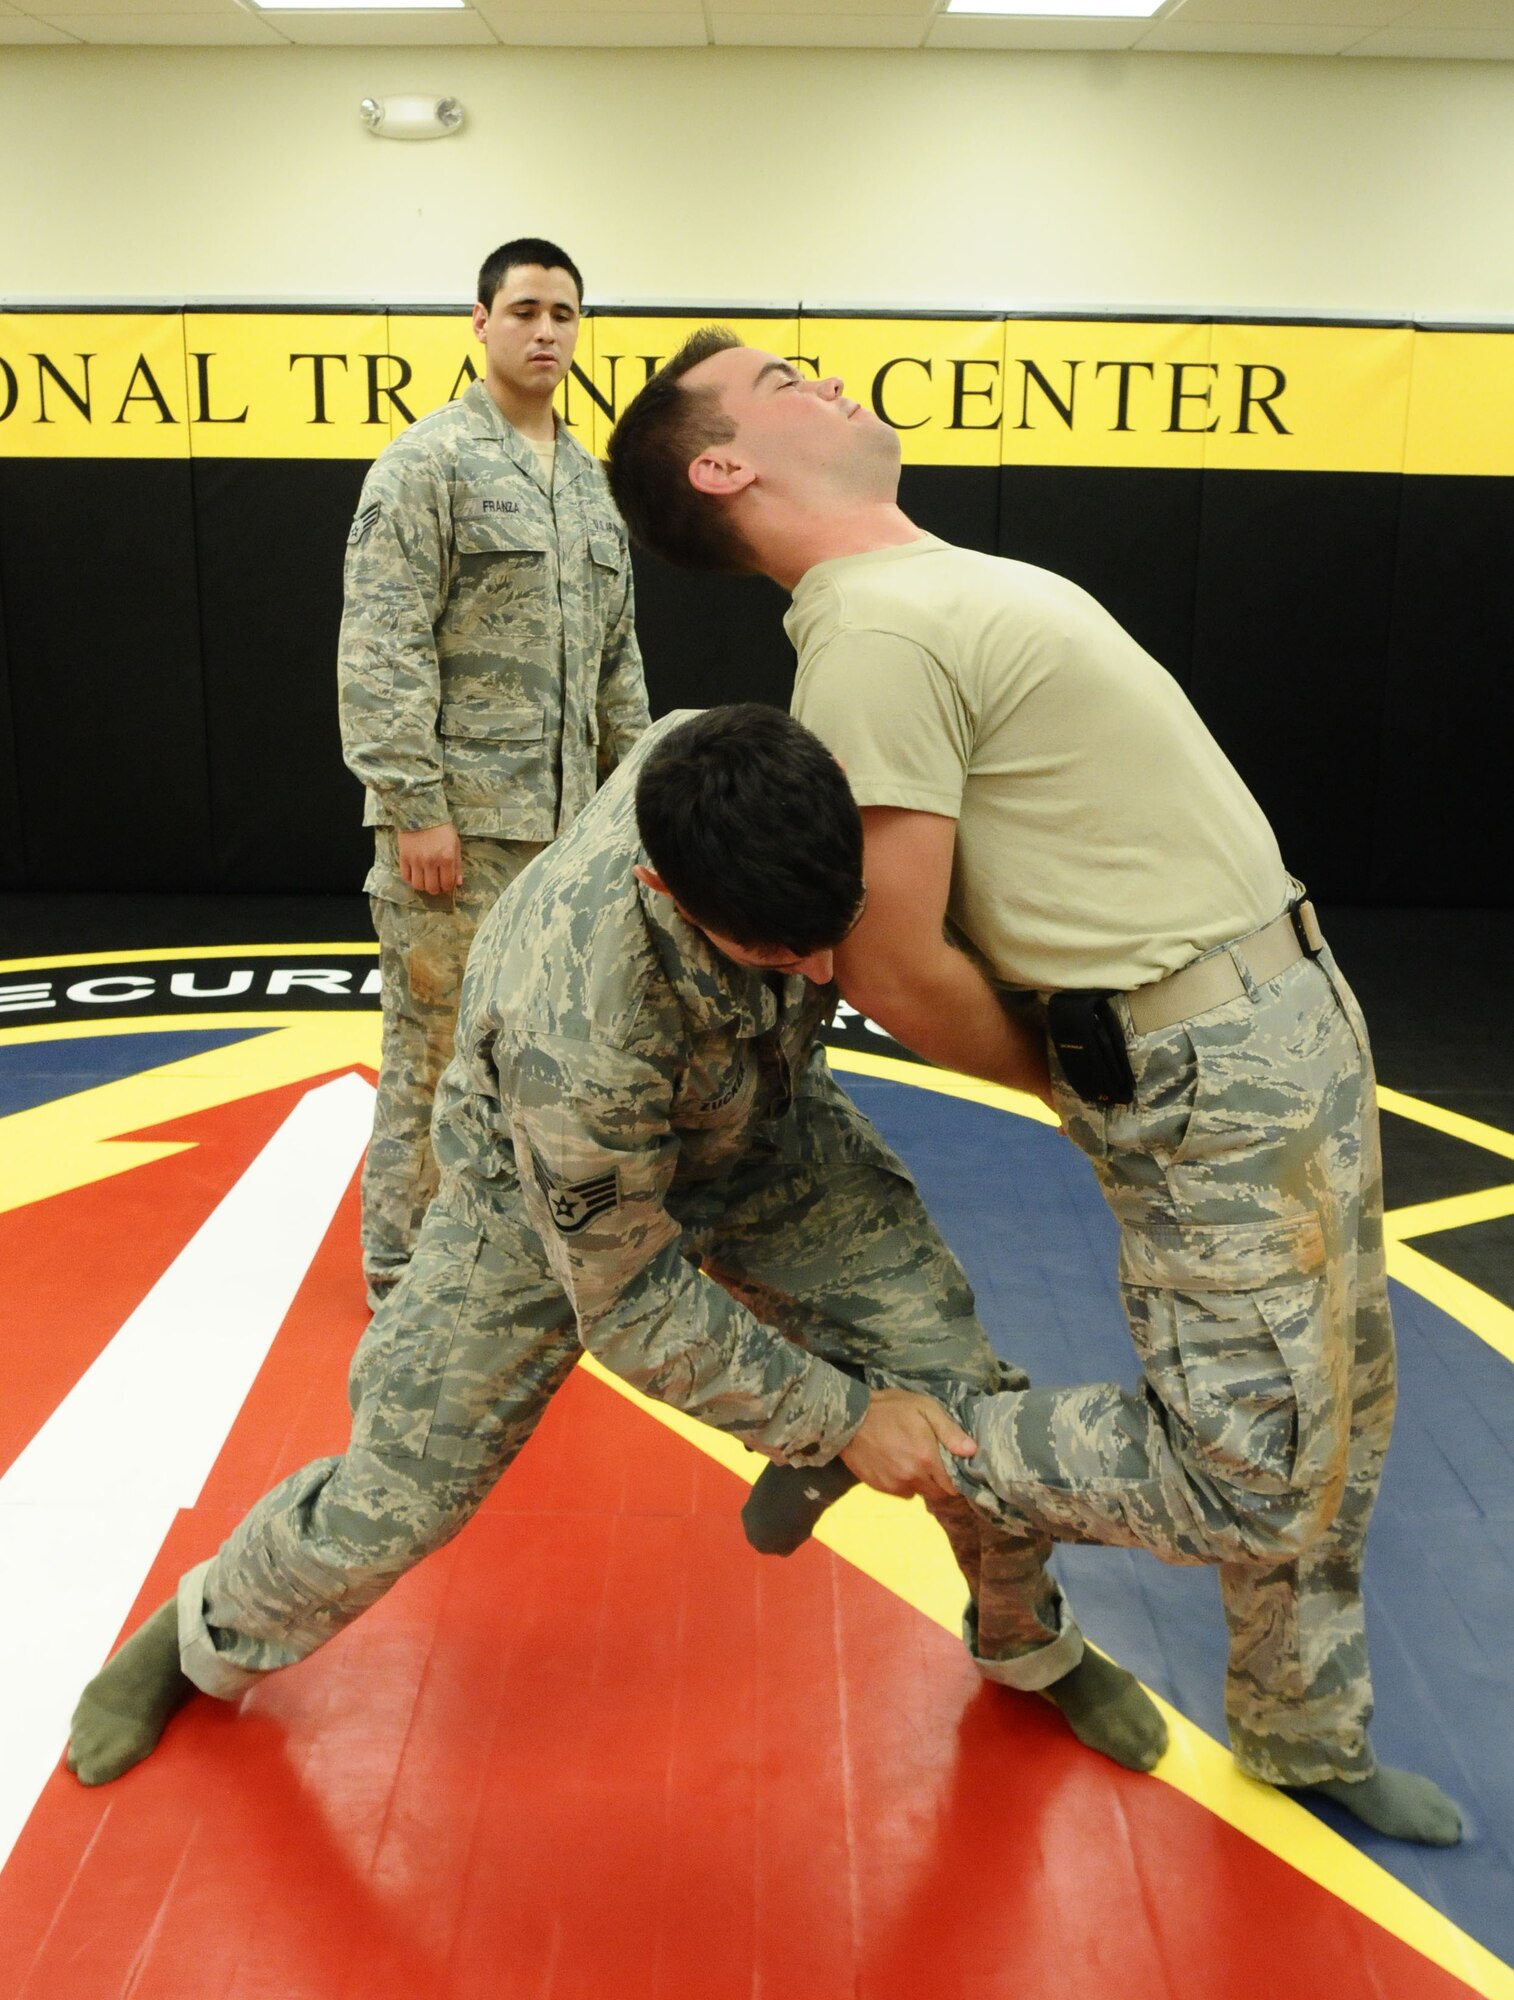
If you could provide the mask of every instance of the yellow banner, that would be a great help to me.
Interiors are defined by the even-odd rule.
[[[222,313],[185,315],[183,339],[191,402],[190,435],[192,456],[212,458],[370,459],[388,442],[391,434],[382,385],[391,378],[387,315]]]
[[[71,313],[67,314],[0,314],[0,456],[57,458],[184,458],[190,455],[188,404],[182,314]]]
[[[1213,329],[1209,324],[1082,321],[1012,321],[1004,323],[1004,418],[1000,459],[1005,465],[1199,468],[1204,464],[1207,426],[1216,420],[1216,392],[1211,361]]]
[[[806,317],[800,321],[798,342],[806,371],[821,377],[840,375],[847,393],[899,430],[905,462],[951,465],[996,465],[1000,459],[1005,327],[999,320]]]
[[[1414,339],[1413,375],[1404,470],[1411,473],[1509,476],[1514,470],[1514,333],[1417,332]]]
[[[591,369],[580,369],[587,378],[585,385],[569,380],[576,398],[581,385],[587,387],[592,406],[593,450],[602,457],[618,415],[655,370],[672,357],[695,330],[715,322],[725,326],[746,344],[791,360],[797,356],[799,316],[746,317],[714,313],[668,316],[604,314],[594,316],[594,355]]]
[[[557,402],[570,431],[601,454],[620,411],[695,327],[720,318],[750,344],[785,357],[813,376],[841,375],[849,392],[898,429],[906,463],[1514,475],[1514,331],[1441,332],[1346,325],[819,315],[725,315],[611,312],[585,317],[573,370]],[[387,441],[478,379],[483,355],[465,312],[89,312],[0,314],[0,457],[371,459]]]

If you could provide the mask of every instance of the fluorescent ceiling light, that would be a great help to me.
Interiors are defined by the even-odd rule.
[[[341,11],[359,12],[374,11],[416,11],[455,10],[464,8],[468,0],[251,0],[257,11],[318,11],[322,12]]]
[[[1013,4],[1013,0],[947,0],[946,14],[990,15],[1011,18],[1038,18],[1146,19],[1159,12],[1166,0],[1036,0],[1035,4]]]

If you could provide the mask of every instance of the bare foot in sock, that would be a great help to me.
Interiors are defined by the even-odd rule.
[[[1459,1809],[1428,1777],[1380,1765],[1368,1778],[1352,1781],[1337,1779],[1295,1789],[1301,1797],[1316,1795],[1329,1799],[1376,1831],[1393,1838],[1442,1847],[1457,1845],[1463,1835]]]
[[[180,1669],[176,1599],[169,1599],[125,1643],[83,1691],[72,1718],[67,1766],[87,1786],[110,1782],[146,1757],[155,1747],[171,1717],[197,1690]]]
[[[1169,1733],[1158,1708],[1134,1676],[1089,1647],[1078,1664],[1062,1679],[1039,1691],[1061,1711],[1078,1740],[1126,1768],[1145,1772],[1155,1765],[1167,1747]]]

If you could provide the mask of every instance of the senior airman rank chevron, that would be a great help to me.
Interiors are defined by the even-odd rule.
[[[567,1182],[555,1177],[533,1148],[532,1154],[536,1179],[546,1198],[551,1219],[560,1234],[578,1233],[595,1216],[615,1206],[619,1199],[618,1170],[612,1170],[574,1182]]]

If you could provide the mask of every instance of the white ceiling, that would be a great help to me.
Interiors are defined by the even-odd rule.
[[[1514,0],[1167,0],[1149,21],[948,16],[944,0],[550,0],[470,0],[465,8],[444,12],[374,11],[261,12],[252,0],[0,0],[0,44],[288,45],[365,46],[490,44],[587,47],[758,46],[858,48],[1125,50],[1161,52],[1514,60]]]

